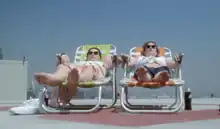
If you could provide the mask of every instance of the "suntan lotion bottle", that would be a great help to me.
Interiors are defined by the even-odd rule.
[[[184,97],[185,101],[185,110],[188,110],[186,111],[192,110],[192,94],[190,88],[187,88],[187,92],[186,90]]]

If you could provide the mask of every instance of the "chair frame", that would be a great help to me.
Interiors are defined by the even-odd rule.
[[[125,65],[124,77],[120,82],[121,91],[120,95],[121,105],[123,109],[127,112],[132,113],[172,113],[177,112],[183,109],[184,105],[184,98],[183,87],[185,83],[183,79],[182,81],[182,76],[181,65],[176,69],[171,69],[171,76],[175,83],[176,84],[171,87],[175,88],[175,99],[174,103],[167,105],[132,105],[132,104],[128,102],[128,94],[129,82],[131,82],[130,77],[128,77],[131,72],[131,71],[129,72],[127,68],[127,65]],[[165,47],[163,47],[165,50],[165,57],[168,58],[172,58],[172,53],[170,49]],[[130,56],[138,56],[141,54],[133,51],[135,51],[137,47],[134,47],[130,49]],[[150,88],[146,86],[145,88]],[[176,74],[176,78],[175,76],[174,74]],[[162,87],[161,85],[160,87]],[[150,106],[150,110],[149,108]]]
[[[74,105],[72,109],[52,108],[48,106],[46,106],[44,99],[46,94],[48,93],[47,87],[42,88],[38,95],[39,97],[40,103],[39,108],[40,112],[45,113],[62,113],[60,112],[67,113],[87,113],[96,112],[100,110],[101,109],[106,109],[114,107],[117,102],[117,96],[116,74],[116,66],[114,66],[111,71],[112,71],[111,74],[108,79],[103,82],[95,81],[96,82],[92,84],[92,87],[90,84],[92,83],[79,84],[78,87],[81,88],[98,88],[98,99],[95,105]],[[101,105],[102,95],[102,87],[104,86],[108,86],[111,85],[112,87],[113,92],[112,93],[112,102],[109,104],[105,105]],[[77,47],[75,54],[74,63],[77,62],[77,55],[84,45]],[[111,46],[110,55],[112,55],[116,54],[116,48],[114,45],[110,44]],[[57,102],[58,102],[59,97],[58,95]],[[96,46],[98,45],[94,45],[92,46]],[[88,86],[89,84],[89,87],[86,86]]]

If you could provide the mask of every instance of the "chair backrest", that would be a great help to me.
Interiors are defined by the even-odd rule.
[[[160,54],[160,56],[165,56],[165,57],[170,59],[171,57],[172,59],[172,53],[170,49],[165,47],[161,47],[159,48]],[[139,56],[140,56],[142,51],[142,47],[134,47],[130,49],[130,56],[134,57]]]
[[[112,55],[116,54],[116,48],[115,46],[111,44],[107,44],[101,45],[102,44],[98,44],[96,45],[84,45],[77,47],[75,54],[74,61],[75,62],[85,61],[86,59],[86,54],[88,50],[92,47],[96,47],[99,48],[102,54],[102,57],[104,57],[108,55]]]

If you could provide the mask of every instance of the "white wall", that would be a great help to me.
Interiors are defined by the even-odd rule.
[[[28,80],[28,63],[26,62],[10,60],[0,60],[0,103],[18,103],[22,101],[26,100],[27,96]]]

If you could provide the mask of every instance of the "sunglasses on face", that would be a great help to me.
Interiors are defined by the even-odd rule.
[[[90,55],[95,54],[93,55],[98,55],[100,53],[97,51],[94,52],[90,51],[87,53]]]
[[[156,48],[156,45],[147,45],[146,48],[149,48],[147,49],[152,48],[154,48],[152,49]]]

